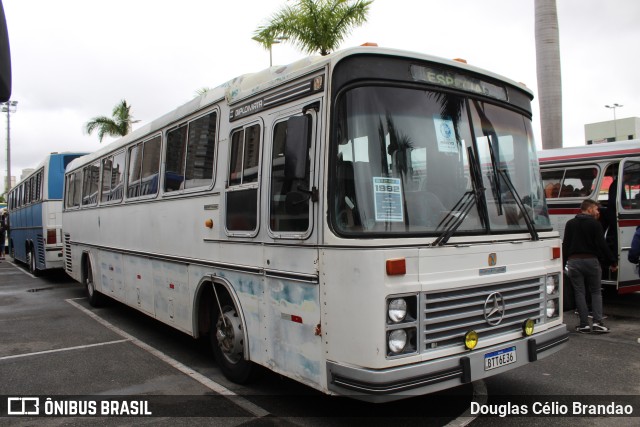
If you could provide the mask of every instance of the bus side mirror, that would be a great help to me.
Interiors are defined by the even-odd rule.
[[[285,161],[285,178],[290,179],[305,179],[307,175],[306,169],[310,134],[310,116],[308,115],[290,117],[287,122],[287,132],[284,149]]]
[[[5,102],[9,100],[11,96],[12,83],[11,72],[11,64],[9,42],[7,27],[2,2],[2,0],[0,0],[0,102]]]

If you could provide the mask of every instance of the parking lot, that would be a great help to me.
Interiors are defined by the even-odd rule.
[[[597,425],[635,425],[640,407],[637,403],[640,392],[640,294],[608,298],[605,309],[612,332],[606,335],[580,335],[572,333],[568,348],[551,357],[489,379],[439,394],[376,406],[346,399],[326,396],[297,383],[267,372],[255,384],[240,386],[228,382],[216,367],[206,341],[197,341],[123,305],[113,302],[98,310],[87,305],[83,287],[61,272],[36,278],[8,260],[0,262],[0,395],[2,399],[32,397],[39,399],[39,419],[16,416],[3,419],[13,425],[33,425],[35,419],[38,424],[57,425],[98,421],[87,417],[71,420],[59,416],[75,410],[78,416],[109,415],[114,418],[102,418],[102,424],[127,424],[125,416],[138,416],[136,422],[177,425],[198,423],[219,425],[262,424],[334,425],[341,419],[347,426],[356,417],[378,416],[373,422],[389,423],[389,418],[399,414],[411,423],[417,418],[428,418],[433,425],[480,425],[511,424],[515,419],[494,414],[479,417],[470,413],[471,402],[497,408],[505,402],[505,396],[518,396],[544,404],[571,399],[586,403],[604,398],[633,408],[633,415],[621,418],[584,417],[582,421],[597,421]],[[575,425],[577,418],[553,417],[553,425]],[[564,319],[571,331],[577,323],[577,317],[568,311]],[[57,408],[49,401],[53,416],[46,416],[44,407],[48,398],[60,404]],[[33,410],[33,402],[16,401],[12,403]],[[58,401],[79,401],[74,409]],[[531,426],[540,422],[540,418],[528,418]],[[9,408],[2,402],[3,417]],[[518,418],[519,422],[526,424],[527,418]]]

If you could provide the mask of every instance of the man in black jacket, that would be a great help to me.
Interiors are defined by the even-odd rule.
[[[581,212],[566,223],[563,244],[563,253],[566,263],[568,274],[573,286],[576,304],[580,318],[580,324],[575,331],[582,333],[605,333],[610,331],[602,322],[603,314],[601,288],[601,262],[615,272],[617,268],[617,260],[606,244],[602,227],[597,218],[599,214],[599,207],[597,202],[588,198],[581,203]],[[588,311],[586,296],[587,290],[592,296],[593,326],[588,325]]]

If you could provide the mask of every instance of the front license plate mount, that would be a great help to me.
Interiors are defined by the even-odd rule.
[[[485,371],[499,368],[516,362],[517,361],[516,352],[516,347],[514,346],[485,354],[484,357],[484,367]]]

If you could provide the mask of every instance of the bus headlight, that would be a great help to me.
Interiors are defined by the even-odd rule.
[[[557,299],[552,299],[554,300],[548,300],[546,304],[546,314],[547,318],[551,318],[556,316],[558,312],[558,304]]]
[[[559,275],[555,274],[556,275],[548,275],[546,278],[546,291],[547,295],[553,295],[557,293],[559,289],[559,284],[560,282]]]
[[[404,320],[407,314],[407,304],[406,300],[402,298],[397,298],[399,299],[394,299],[389,301],[388,308],[388,316],[391,321],[395,323],[400,322]]]
[[[388,338],[388,343],[389,349],[392,353],[396,354],[401,353],[404,349],[407,343],[407,335],[406,331],[402,329],[398,329],[393,331],[389,333]]]

